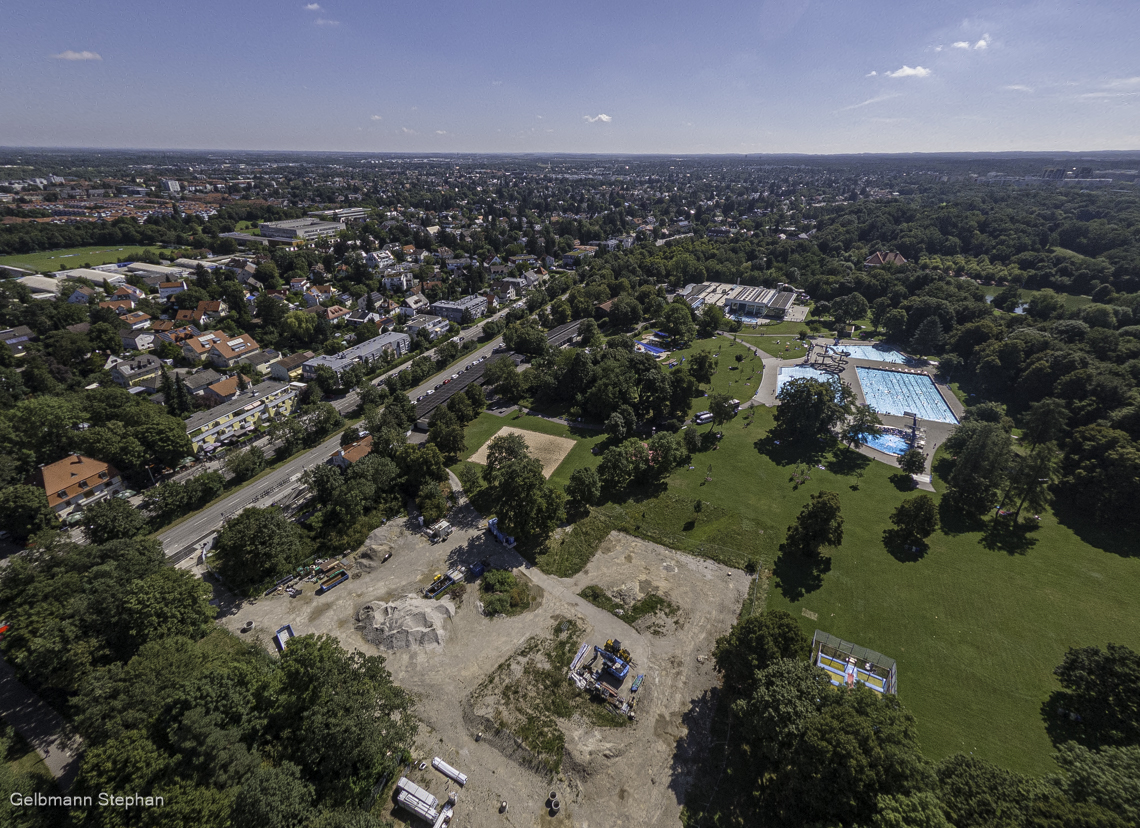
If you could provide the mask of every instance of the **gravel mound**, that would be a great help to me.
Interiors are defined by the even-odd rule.
[[[408,597],[389,603],[370,603],[361,608],[356,617],[356,626],[361,632],[365,640],[381,649],[393,651],[411,648],[436,649],[444,645],[447,624],[454,615],[456,609],[448,599],[438,601],[413,597]]]

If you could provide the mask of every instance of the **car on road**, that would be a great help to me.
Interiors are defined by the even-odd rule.
[[[138,492],[134,490],[127,489],[117,493],[114,497],[121,499],[128,499],[131,497],[137,496]]]
[[[442,387],[443,383],[438,383],[434,388],[434,390],[438,390]]]
[[[430,389],[426,392],[425,396],[430,395],[435,393],[435,389]]]
[[[422,401],[424,399],[426,395],[419,395],[416,400],[418,402]]]
[[[447,380],[446,378],[443,382],[444,385],[448,384],[451,380],[449,377]]]
[[[458,373],[454,374],[449,378],[452,380],[458,379],[459,375]]]

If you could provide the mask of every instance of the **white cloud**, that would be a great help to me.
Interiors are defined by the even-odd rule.
[[[1033,88],[1029,86],[1020,84],[1014,84],[1002,87],[1004,90],[1030,93],[1035,92]]]
[[[931,70],[920,66],[912,67],[905,65],[898,70],[884,73],[887,77],[895,78],[910,77],[926,77],[932,74]]]
[[[316,25],[321,26],[334,27],[339,25],[339,21],[323,18],[318,18],[314,21]]]
[[[891,93],[878,96],[868,99],[859,103],[844,107],[835,112],[842,112],[860,108],[894,98],[900,97],[900,93]]]
[[[878,75],[878,72],[874,70],[870,71],[865,77],[874,77]]]
[[[943,45],[939,45],[933,48],[935,52],[939,52],[943,51],[945,47]]]
[[[101,55],[92,51],[80,51],[67,50],[49,57],[56,59],[70,61],[102,61]]]
[[[966,41],[959,41],[951,44],[951,48],[960,49],[966,50],[970,48],[970,43]]]
[[[980,50],[988,48],[990,37],[988,33],[983,35],[981,39],[976,42],[973,47],[976,50]]]
[[[381,121],[383,117],[377,114],[371,116],[371,120],[374,121]]]
[[[317,3],[313,2],[308,4],[304,8],[308,11],[314,11],[319,12],[325,10]]]
[[[444,135],[448,134],[446,131],[442,130],[437,130],[436,129],[435,134],[440,135]]]
[[[600,121],[606,123],[612,121],[612,116],[605,114],[599,114],[593,117],[589,116],[583,116],[584,120],[590,123],[594,123]]]
[[[401,132],[406,135],[416,135],[417,133],[413,130],[406,127],[401,127]]]
[[[1140,77],[1134,77],[1130,78],[1116,79],[1107,82],[1103,85],[1107,88],[1127,88],[1140,87]]]
[[[503,82],[503,81],[498,79],[492,81],[492,86],[494,87],[498,87],[502,86]]]

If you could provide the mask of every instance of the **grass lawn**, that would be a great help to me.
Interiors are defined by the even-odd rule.
[[[1129,556],[1121,539],[1076,532],[1047,513],[1020,548],[1010,549],[978,528],[937,531],[919,560],[898,560],[885,549],[881,536],[895,507],[911,494],[895,485],[895,469],[843,449],[825,451],[802,467],[811,479],[797,486],[790,477],[802,459],[768,439],[774,410],[760,406],[751,422],[745,412],[719,429],[725,434],[717,449],[694,455],[691,466],[676,469],[663,485],[630,492],[621,500],[596,506],[566,539],[581,531],[581,542],[560,544],[538,560],[541,569],[564,577],[582,570],[599,541],[613,528],[741,568],[753,562],[770,575],[762,601],[795,614],[809,638],[817,628],[897,659],[901,700],[916,715],[923,752],[934,760],[962,750],[1020,772],[1043,774],[1054,770],[1042,706],[1058,686],[1051,672],[1069,647],[1119,643],[1140,651],[1140,619],[1130,610],[1140,586],[1140,555]],[[844,542],[817,573],[802,560],[782,560],[778,549],[790,524],[811,495],[823,490],[838,492],[846,520]],[[469,455],[502,424],[576,437],[567,427],[526,416],[518,420],[484,414],[468,428]],[[733,342],[703,340],[680,357],[704,348],[720,354],[720,365],[712,389],[740,397]],[[564,484],[575,467],[599,462],[588,447],[605,439],[592,435],[567,456],[551,480]],[[704,410],[706,400],[697,398],[692,411]]]
[[[782,359],[801,359],[807,354],[807,346],[798,340],[794,335],[788,334],[771,335],[765,334],[749,334],[740,333],[731,335],[737,337],[740,341],[758,348],[770,356]]]
[[[147,249],[155,252],[166,251],[161,247],[153,247],[130,246],[122,247],[90,246],[38,252],[27,254],[15,254],[0,256],[0,264],[9,265],[42,272],[53,272],[62,269],[70,269],[89,265],[94,266],[116,262],[124,258],[129,259],[137,256]]]
[[[1076,310],[1084,307],[1092,303],[1091,297],[1064,293],[1057,293],[1058,297],[1062,300],[1067,310]],[[988,296],[996,296],[1004,290],[1004,286],[981,286],[983,293]],[[1022,301],[1029,302],[1039,291],[1021,288],[1019,292]]]
[[[709,395],[720,393],[728,394],[746,404],[757,392],[762,375],[762,359],[742,343],[722,337],[714,339],[699,340],[690,348],[670,353],[668,361],[678,361],[690,358],[698,352],[704,351],[717,355],[718,365],[708,391]],[[707,410],[707,399],[700,397],[693,399],[689,415]],[[743,362],[737,364],[735,357],[738,353],[744,357]],[[666,371],[677,370],[666,367]]]
[[[745,325],[740,332],[742,334],[752,333],[759,334],[763,333],[770,334],[784,334],[793,337],[802,332],[812,333],[810,329],[804,322],[784,322],[782,321],[759,326],[754,329],[749,325]]]

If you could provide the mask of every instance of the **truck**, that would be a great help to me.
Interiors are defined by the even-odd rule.
[[[694,422],[699,425],[705,424],[712,421],[713,415],[706,410],[695,415]]]
[[[429,529],[429,535],[433,541],[440,541],[446,539],[454,531],[452,526],[447,520],[440,520],[433,524]]]
[[[597,655],[601,657],[605,665],[603,670],[619,680],[624,680],[629,672],[629,664],[616,656],[606,651],[600,647],[595,646],[595,651]]]
[[[464,580],[466,573],[465,567],[460,566],[445,573],[436,575],[431,584],[425,588],[424,593],[425,597],[430,598],[434,598],[441,594],[452,586]]]
[[[332,573],[322,581],[317,591],[317,595],[321,595],[349,579],[349,575],[346,570],[341,569]]]

